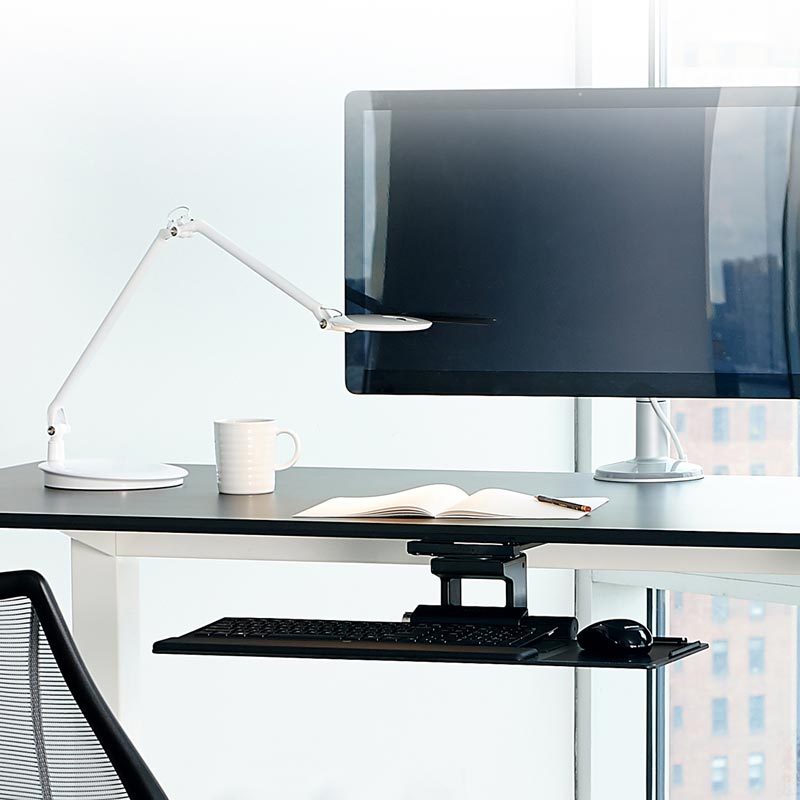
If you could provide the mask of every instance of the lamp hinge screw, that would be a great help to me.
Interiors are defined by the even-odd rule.
[[[48,435],[52,436],[56,434],[56,430],[54,426],[49,426],[47,430]]]
[[[324,329],[328,327],[328,321],[324,319],[319,321],[319,325],[321,329]]]

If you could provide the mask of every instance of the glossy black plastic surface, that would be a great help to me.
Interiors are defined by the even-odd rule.
[[[431,329],[406,336],[361,332],[346,338],[346,383],[354,393],[603,396],[744,397],[798,397],[800,393],[800,339],[797,326],[800,211],[800,128],[797,124],[798,91],[795,87],[431,91],[353,92],[346,102],[345,260],[347,313],[404,313],[433,320]]]
[[[647,627],[640,623],[629,619],[616,618],[599,621],[591,624],[579,632],[577,639],[579,646],[590,654],[612,656],[636,656],[648,654],[653,644],[653,636]]]
[[[397,635],[397,631],[414,631],[414,624],[390,623],[363,623],[347,621],[283,620],[238,620],[241,624],[286,623],[301,633],[295,638],[212,635],[226,619],[189,633],[155,642],[152,651],[157,654],[214,655],[264,657],[316,658],[362,660],[481,663],[598,668],[656,669],[709,648],[706,643],[678,638],[656,638],[649,653],[623,654],[594,653],[582,649],[574,639],[569,638],[571,631],[570,619],[544,618],[532,617],[517,626],[517,630],[536,632],[524,645],[515,647],[493,644],[427,642],[425,638],[415,641]],[[343,636],[341,632],[368,625],[376,626],[383,632],[393,633],[395,641],[371,639],[356,640]],[[332,631],[324,636],[316,634],[304,635],[303,631],[318,630],[322,621]],[[438,628],[451,630],[460,627],[469,632],[477,627],[452,625]],[[553,636],[545,636],[554,626],[557,630]]]

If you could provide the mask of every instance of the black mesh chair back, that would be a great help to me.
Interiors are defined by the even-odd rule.
[[[0,800],[166,800],[165,794],[116,720],[87,671],[45,579],[35,571],[0,572]]]

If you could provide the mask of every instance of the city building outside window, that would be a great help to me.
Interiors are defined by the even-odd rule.
[[[764,672],[765,668],[765,639],[762,637],[751,637],[748,642],[749,664],[749,670],[751,674],[760,674]]]
[[[728,760],[726,756],[714,756],[711,762],[711,788],[714,793],[723,793],[728,791]]]
[[[711,592],[682,592],[680,614],[675,613],[674,598],[670,600],[667,632],[678,635],[692,627],[696,636],[712,642],[712,668],[686,660],[684,670],[667,670],[667,696],[673,705],[681,704],[687,723],[683,729],[669,732],[663,764],[669,786],[662,787],[663,798],[701,800],[728,794],[731,800],[759,796],[767,800],[798,800],[800,796],[798,774],[798,677],[798,606],[731,597],[727,623],[713,622]],[[794,86],[800,83],[800,50],[796,33],[800,26],[800,3],[795,0],[743,0],[733,3],[728,0],[663,0],[658,52],[663,56],[662,86]],[[797,476],[800,459],[800,413],[795,400],[729,399],[672,399],[673,422],[681,424],[681,440],[690,460],[703,466],[707,474]],[[711,697],[722,693],[722,674],[730,711],[728,738],[715,738],[707,726],[691,724],[706,715]],[[729,255],[753,271],[781,254],[757,245]],[[754,216],[764,213],[763,194],[757,197],[747,198]],[[724,255],[711,256],[710,270],[723,269]],[[766,645],[770,651],[769,680],[763,674]],[[769,790],[766,786],[765,762],[770,761]],[[681,765],[680,784],[676,780],[674,765]],[[709,788],[707,768],[710,763],[712,775]],[[732,766],[728,790],[728,758]],[[746,227],[749,214],[742,215]]]
[[[766,425],[767,417],[765,405],[759,404],[749,406],[749,437],[750,441],[764,441],[766,438]]]
[[[711,710],[712,732],[713,735],[726,735],[728,732],[728,703],[727,698],[713,698]]]
[[[764,731],[765,727],[765,695],[753,695],[749,697],[748,706],[748,725],[750,733],[760,733]]]
[[[714,675],[719,676],[727,675],[728,671],[728,641],[723,639],[721,640],[714,640],[711,647],[712,651],[712,671]]]
[[[714,596],[712,599],[712,619],[714,623],[721,624],[727,622],[729,610],[728,598],[725,596]]]
[[[751,753],[748,758],[748,786],[751,791],[759,791],[763,789],[765,785],[765,758],[763,753]]]
[[[716,443],[728,442],[730,437],[729,410],[727,407],[714,407],[712,410],[712,440]]]

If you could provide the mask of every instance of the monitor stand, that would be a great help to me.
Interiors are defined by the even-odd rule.
[[[696,480],[703,477],[703,468],[687,461],[673,459],[669,455],[670,440],[667,432],[654,412],[649,398],[636,398],[636,456],[631,459],[601,466],[595,470],[594,478],[598,480],[617,482],[670,482]],[[658,400],[659,405],[668,416],[669,408],[667,400]]]

